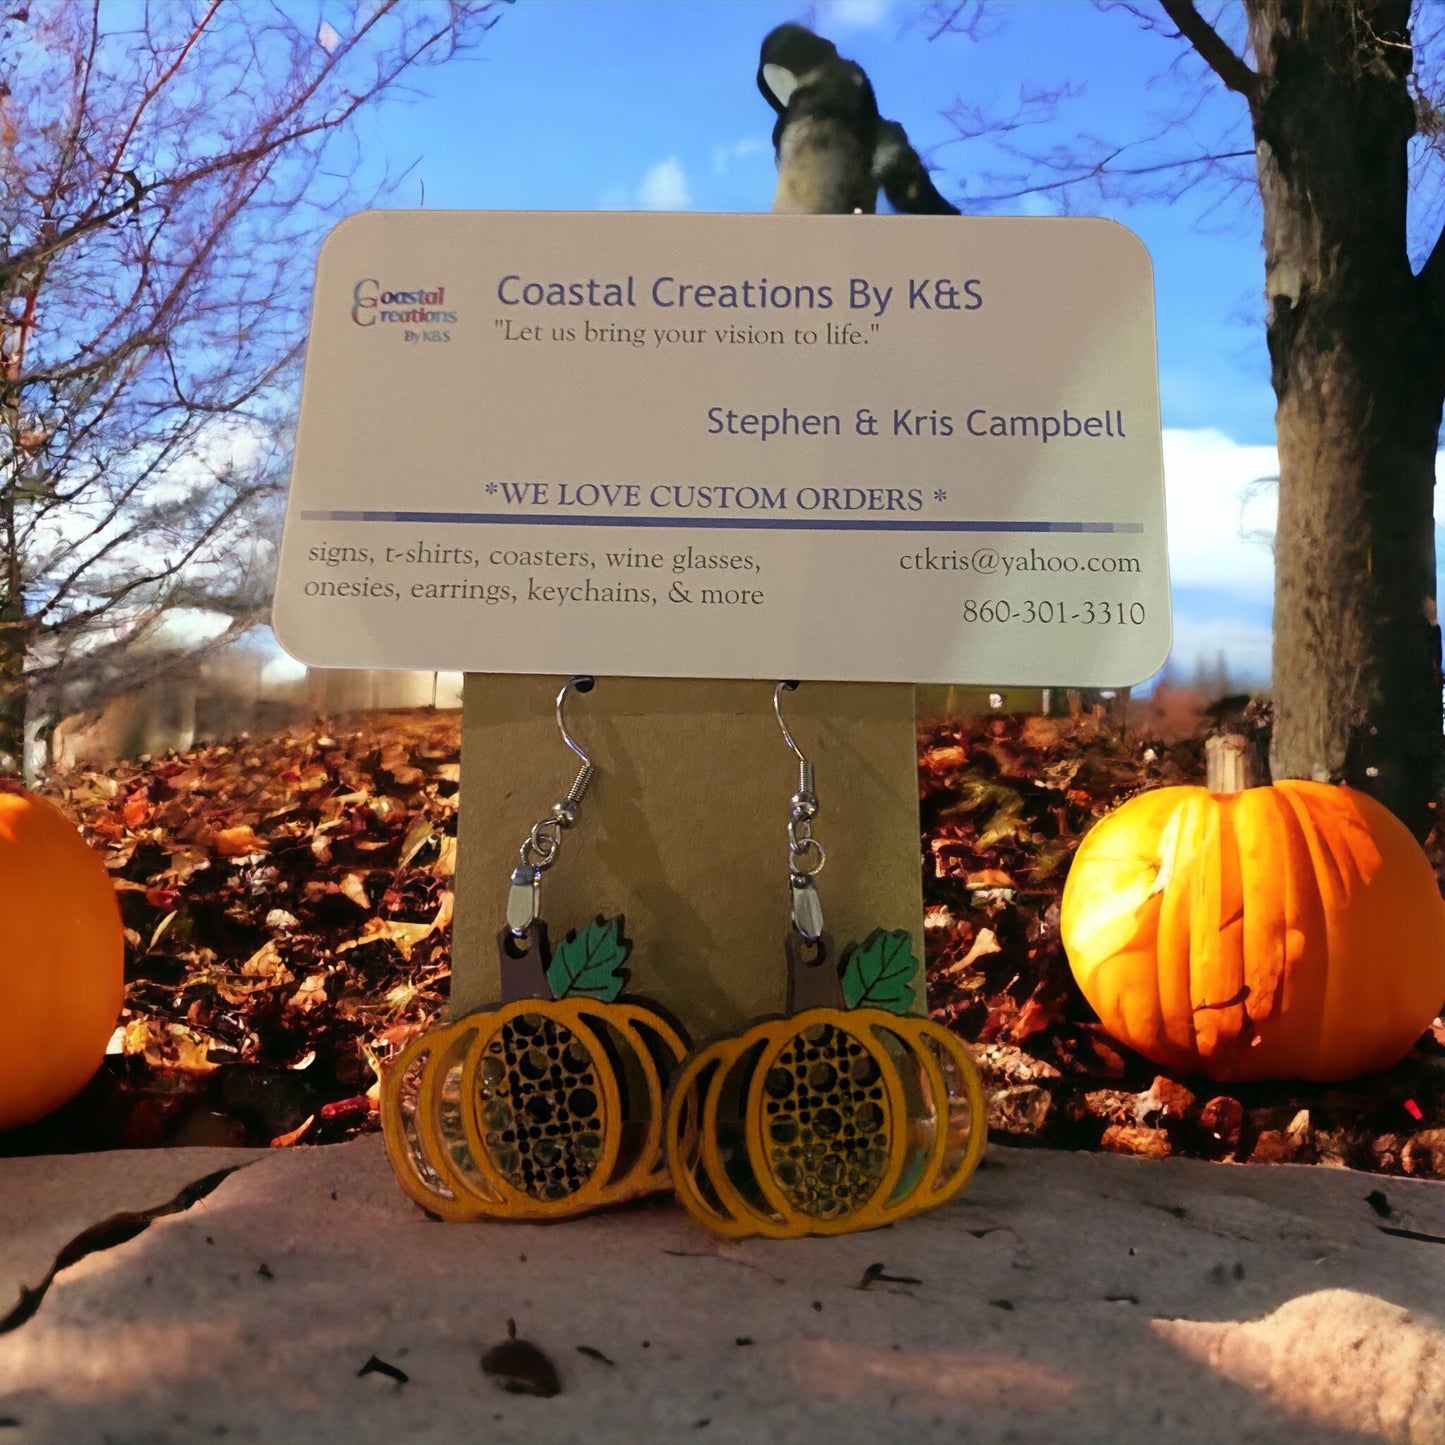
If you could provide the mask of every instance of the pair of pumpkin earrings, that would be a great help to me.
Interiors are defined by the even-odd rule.
[[[788,1012],[693,1049],[679,1023],[655,1004],[627,993],[629,941],[622,916],[599,918],[553,945],[539,913],[541,877],[559,857],[563,833],[575,825],[595,767],[566,727],[567,694],[592,690],[592,677],[569,679],[555,700],[558,731],[582,764],[571,787],[527,836],[510,879],[505,924],[498,936],[503,1000],[412,1040],[387,1072],[382,1095],[382,1131],[391,1165],[405,1193],[430,1212],[447,1220],[567,1218],[670,1187],[693,1216],[722,1237],[828,1235],[881,1226],[943,1204],[961,1192],[982,1156],[986,1134],[982,1082],[965,1045],[941,1026],[911,1013],[918,967],[909,932],[876,930],[835,957],[814,880],[827,856],[811,829],[818,810],[813,767],[794,742],[782,713],[783,682],[774,691],[774,711],[800,769],[788,823],[791,925],[783,946],[789,971]]]

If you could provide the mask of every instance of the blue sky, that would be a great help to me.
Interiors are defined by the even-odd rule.
[[[1053,123],[1014,136],[1038,150],[1085,135],[1128,139],[1145,133],[1159,113],[1187,102],[1198,67],[1177,64],[1182,47],[1162,32],[1147,33],[1124,11],[1102,11],[1081,0],[996,0],[994,32],[981,39],[930,36],[924,7],[901,0],[836,0],[804,5],[757,0],[521,0],[507,8],[479,51],[420,77],[420,94],[373,111],[363,122],[363,143],[373,165],[404,175],[386,204],[434,208],[767,211],[773,193],[772,115],[753,84],[759,43],[771,26],[791,18],[810,24],[868,70],[884,113],[901,121],[932,164],[941,189],[968,210],[1002,159],[989,141],[961,141],[945,113],[959,100],[999,115],[1013,112],[1022,89],[1076,88]],[[1274,471],[1273,409],[1261,321],[1262,260],[1256,202],[1249,193],[1221,206],[1219,191],[1202,184],[1169,203],[1138,204],[1079,197],[1073,209],[1119,218],[1142,237],[1154,258],[1175,614],[1175,665],[1185,676],[1223,651],[1238,683],[1267,680],[1272,493],[1256,484]],[[1208,138],[1239,117],[1237,99],[1207,84],[1189,132]],[[998,211],[1050,212],[1054,203],[1032,196]]]
[[[773,192],[772,115],[753,85],[760,40],[773,25],[790,18],[807,20],[869,71],[884,113],[904,122],[916,146],[934,161],[941,189],[960,203],[981,189],[976,171],[997,161],[985,145],[960,141],[944,113],[957,99],[1007,114],[1023,87],[1050,88],[1072,80],[1083,92],[1061,110],[1062,124],[1021,134],[1040,146],[1081,132],[1130,138],[1182,91],[1162,75],[1181,47],[1158,34],[1145,34],[1126,13],[1102,13],[1083,0],[996,0],[999,30],[978,43],[949,35],[930,42],[923,5],[869,0],[803,5],[751,0],[521,0],[508,8],[479,53],[423,78],[428,97],[378,111],[368,122],[374,145],[396,165],[416,164],[392,203],[444,208],[585,209],[608,207],[742,211],[768,210]],[[1218,196],[1203,189],[1176,206],[1091,203],[1088,209],[1121,218],[1142,236],[1155,259],[1166,427],[1218,427],[1243,443],[1271,443],[1273,405],[1259,320],[1262,279],[1257,215],[1238,205],[1200,226]],[[1193,128],[1201,134],[1239,114],[1235,97],[1212,96]]]

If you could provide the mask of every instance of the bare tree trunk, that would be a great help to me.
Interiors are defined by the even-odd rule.
[[[0,474],[0,776],[10,772],[21,774],[24,765],[27,704],[27,683],[25,666],[29,643],[29,629],[25,613],[19,550],[16,541],[15,489],[19,469],[12,458]],[[13,420],[17,412],[11,401],[10,369],[18,368],[19,350],[12,345],[12,354],[2,358],[4,387],[0,394],[0,414],[9,425],[5,429],[12,439],[18,430]]]
[[[1280,467],[1274,626],[1274,727],[1270,761],[1274,777],[1342,779],[1377,796],[1420,835],[1428,829],[1441,784],[1441,708],[1433,520],[1434,460],[1445,386],[1440,318],[1409,262],[1406,237],[1407,145],[1416,127],[1410,93],[1409,0],[1363,0],[1354,4],[1312,4],[1305,0],[1247,0],[1258,81],[1251,99],[1264,218],[1269,348],[1276,396]]]
[[[10,616],[12,609],[0,605],[0,776],[10,773],[21,774],[24,758],[27,691],[25,683],[26,631],[23,619]]]
[[[196,0],[132,7],[31,0],[4,7],[0,23],[0,633],[0,752],[20,765],[24,717],[68,697],[82,706],[141,681],[183,648],[162,643],[161,619],[196,607],[228,616],[237,627],[262,614],[268,560],[263,538],[282,486],[291,402],[286,399],[305,336],[306,267],[299,267],[329,210],[358,202],[336,168],[358,162],[357,115],[407,84],[418,70],[470,49],[502,13],[495,0],[375,0],[327,8],[235,5]]]

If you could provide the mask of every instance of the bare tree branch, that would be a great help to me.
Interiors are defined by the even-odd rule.
[[[1229,47],[1218,33],[1199,13],[1192,0],[1160,0],[1161,7],[1200,56],[1218,76],[1228,89],[1242,95],[1252,107],[1258,102],[1258,78],[1254,71]]]
[[[348,96],[341,109],[292,128],[267,127],[251,146],[221,154],[191,169],[143,183],[131,172],[119,172],[114,159],[104,174],[129,176],[130,192],[121,202],[80,215],[72,224],[47,235],[43,241],[0,257],[0,292],[9,286],[13,277],[29,267],[44,263],[91,231],[106,226],[133,211],[160,190],[187,188],[218,173],[251,163],[310,138],[345,127],[362,108],[393,87],[399,78],[453,31],[449,23],[426,34],[411,48],[398,56],[364,93]],[[314,98],[323,81],[356,46],[353,41],[338,48],[329,66],[292,102],[298,110]],[[403,0],[385,0],[374,9],[358,40]],[[213,0],[207,18],[218,9],[221,0]],[[187,48],[196,41],[202,26],[187,41]],[[153,98],[147,95],[141,109]]]
[[[975,206],[995,205],[1033,195],[1063,192],[1089,182],[1110,179],[1133,181],[1156,175],[1170,175],[1186,177],[1181,183],[1187,185],[1190,171],[1214,168],[1227,161],[1253,157],[1253,151],[1229,151],[1168,160],[1136,166],[1120,166],[1113,164],[1127,148],[1120,148],[1088,163],[1081,162],[1065,176],[1053,181],[1036,181],[1005,191],[969,195],[968,200]]]
[[[297,263],[341,209],[365,204],[386,180],[355,190],[361,156],[351,123],[365,106],[405,90],[412,74],[474,44],[499,16],[496,0],[336,0],[320,32],[314,7],[187,0],[131,7],[35,0],[0,23],[28,31],[36,43],[0,47],[0,769],[16,756],[28,689],[43,685],[52,701],[70,669],[96,687],[125,678],[125,645],[153,645],[159,621],[176,608],[255,612],[273,556],[269,538],[286,468],[297,365],[305,337],[309,267]]]

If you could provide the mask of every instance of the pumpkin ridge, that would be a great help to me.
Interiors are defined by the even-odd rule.
[[[1198,1049],[1191,971],[1191,936],[1196,887],[1195,875],[1198,856],[1198,825],[1200,811],[1208,796],[1203,790],[1182,799],[1165,835],[1172,844],[1168,851],[1167,866],[1171,878],[1162,896],[1157,944],[1160,1030],[1169,1044],[1192,1056]]]
[[[1327,821],[1333,812],[1334,785],[1312,783],[1308,780],[1286,780],[1278,788],[1291,838],[1292,877],[1299,888],[1301,905],[1298,955],[1287,964],[1287,1003],[1290,1025],[1288,1041],[1281,1040],[1292,1071],[1315,1080],[1327,1066],[1326,1056],[1337,1047],[1327,1037],[1335,1010],[1332,998],[1349,971],[1330,962],[1339,956],[1344,941],[1336,921],[1351,902],[1337,860],[1322,836],[1322,810]]]
[[[1194,872],[1197,884],[1191,927],[1191,1014],[1200,1055],[1208,1066],[1233,1054],[1248,1043],[1243,1037],[1247,1020],[1244,1004],[1250,990],[1244,975],[1241,932],[1237,921],[1242,914],[1242,889],[1234,824],[1236,797],[1211,795],[1200,807],[1203,814],[1203,837]]]
[[[1340,816],[1336,800],[1340,791],[1332,785],[1320,784],[1304,786],[1307,780],[1286,780],[1281,786],[1282,795],[1296,818],[1313,865],[1311,872],[1317,883],[1321,903],[1327,913],[1345,907],[1350,899],[1349,882],[1327,834]],[[1324,797],[1315,788],[1329,789]]]
[[[1320,811],[1328,817],[1330,826],[1321,828],[1322,841],[1328,847],[1346,897],[1352,896],[1356,888],[1370,885],[1384,864],[1384,856],[1378,844],[1377,832],[1399,822],[1392,814],[1368,794],[1345,785],[1306,784],[1302,781],[1290,791],[1305,799],[1318,823]]]
[[[1235,832],[1243,892],[1242,942],[1245,980],[1251,990],[1244,1006],[1248,1019],[1256,1026],[1282,1010],[1288,958],[1290,905],[1294,880],[1288,862],[1285,826],[1280,814],[1281,801],[1270,787],[1248,789],[1238,797]]]

